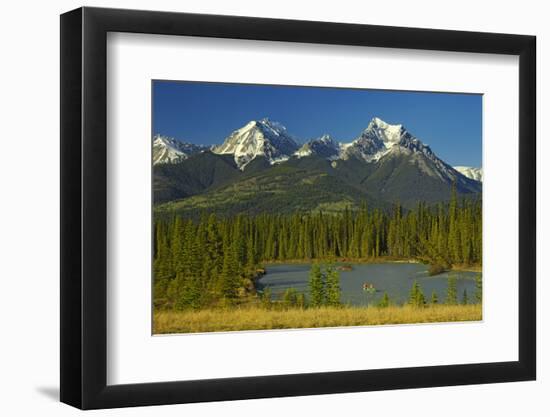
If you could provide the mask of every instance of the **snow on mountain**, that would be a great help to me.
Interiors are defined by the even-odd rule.
[[[354,157],[369,162],[377,161],[383,156],[389,153],[394,147],[402,145],[411,146],[404,142],[413,138],[405,129],[402,125],[392,125],[375,116],[370,122],[365,130],[356,138],[350,143],[336,143],[327,135],[309,142],[305,144],[296,152],[296,156],[301,157],[309,155],[313,153],[332,159],[336,159],[336,155],[340,159],[347,159]]]
[[[481,182],[483,181],[483,175],[482,168],[471,167],[465,166],[456,166],[453,168],[468,178]]]
[[[299,158],[315,154],[328,159],[336,159],[339,154],[340,145],[334,141],[330,135],[326,134],[319,138],[311,140],[306,143],[299,148],[294,154],[295,156]]]
[[[442,180],[447,181],[459,180],[457,171],[435,155],[429,146],[425,144],[405,130],[403,128],[403,133],[399,141],[390,148],[388,153],[391,155],[395,153],[408,154],[411,156],[411,163],[416,163],[423,172],[433,177],[437,177]]]
[[[351,143],[341,144],[340,159],[347,159],[354,157],[369,162],[378,162],[383,164],[394,157],[407,156],[411,164],[415,164],[423,173],[446,182],[456,181],[460,183],[468,182],[465,176],[436,156],[429,146],[411,134],[400,124],[393,125],[386,122],[375,116],[370,122],[367,128]]]
[[[482,181],[482,172],[480,168],[462,167],[452,167],[435,155],[431,148],[409,132],[400,124],[390,124],[375,116],[364,131],[350,143],[337,143],[327,134],[311,140],[300,146],[281,124],[265,118],[261,120],[253,120],[229,135],[222,144],[210,148],[213,153],[232,155],[237,166],[242,170],[256,157],[264,157],[271,165],[281,163],[291,158],[303,158],[314,154],[332,161],[353,158],[382,166],[398,158],[408,164],[414,165],[424,174],[448,183],[455,182],[464,188],[476,187],[474,181]],[[153,143],[153,164],[172,163],[188,158],[191,154],[203,151],[209,148],[182,142],[165,136],[155,135]]]
[[[175,163],[188,158],[190,155],[201,152],[209,148],[208,147],[202,146],[180,141],[174,138],[158,134],[153,137],[153,165],[165,163]]]
[[[401,124],[393,125],[389,124],[377,117],[374,117],[369,124],[367,128],[367,132],[369,132],[382,141],[382,142],[387,149],[399,143],[404,135],[408,133]]]
[[[265,118],[258,121],[254,120],[249,122],[243,127],[235,131],[228,136],[222,144],[213,148],[212,151],[219,154],[232,154],[237,165],[242,170],[250,161],[259,156],[263,156],[272,164],[281,162],[287,160],[299,147],[297,143],[287,131],[285,127],[278,123]]]
[[[340,157],[343,159],[348,159],[353,156],[369,162],[378,160],[387,153],[395,146],[406,136],[410,136],[401,124],[393,125],[389,124],[375,116],[370,122],[367,128],[354,140],[350,143],[345,143],[341,145],[341,150]]]

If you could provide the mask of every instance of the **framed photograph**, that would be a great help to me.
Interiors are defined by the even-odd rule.
[[[536,374],[535,36],[112,9],[82,8],[61,15],[61,402],[87,409],[533,380]]]

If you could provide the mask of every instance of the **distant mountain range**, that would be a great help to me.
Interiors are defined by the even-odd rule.
[[[455,182],[458,193],[474,197],[483,189],[481,168],[459,167],[454,168],[435,155],[431,148],[398,124],[389,124],[378,118],[373,118],[365,129],[350,143],[337,142],[327,134],[300,145],[282,124],[266,119],[251,121],[228,136],[221,145],[209,147],[197,145],[158,135],[153,138],[154,196],[158,210],[187,213],[199,210],[233,212],[289,211],[322,209],[330,211],[367,202],[375,206],[385,206],[398,200],[405,205],[412,205],[421,200],[433,202],[449,199],[451,185]]]
[[[188,158],[189,156],[209,149],[210,148],[202,145],[197,145],[181,141],[174,138],[156,134],[153,138],[153,164],[174,163],[180,162]]]
[[[471,167],[465,166],[455,166],[454,169],[455,169],[462,174],[467,177],[474,180],[482,182],[483,180],[483,175],[482,168]]]

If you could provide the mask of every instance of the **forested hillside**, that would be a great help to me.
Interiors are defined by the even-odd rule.
[[[395,203],[391,209],[370,208],[363,203],[358,210],[343,209],[334,213],[314,212],[277,213],[269,212],[253,215],[218,216],[211,213],[192,218],[177,216],[158,218],[155,223],[154,266],[155,287],[154,291],[155,305],[180,308],[214,305],[220,302],[226,303],[254,292],[254,282],[263,263],[272,261],[346,259],[367,261],[387,257],[394,259],[416,259],[443,269],[456,265],[480,265],[482,261],[482,205],[479,199],[459,199],[453,190],[451,201],[434,205],[419,202],[412,210]]]

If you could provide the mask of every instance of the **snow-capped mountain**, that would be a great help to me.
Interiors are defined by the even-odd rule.
[[[235,131],[228,136],[222,144],[213,148],[212,151],[219,154],[232,154],[237,165],[242,170],[252,160],[259,156],[265,157],[271,164],[281,162],[286,160],[297,150],[299,146],[283,125],[265,118],[258,121],[254,120],[249,122],[243,127]]]
[[[283,162],[293,157],[300,158],[315,155],[331,160],[355,158],[368,163],[386,164],[391,159],[397,157],[406,157],[410,164],[414,164],[423,173],[432,177],[448,183],[455,181],[460,185],[470,187],[470,177],[456,170],[435,155],[431,148],[413,135],[400,124],[390,124],[375,116],[362,133],[350,143],[337,143],[327,134],[299,146],[283,125],[266,118],[258,121],[254,120],[229,135],[221,145],[211,148],[214,153],[232,155],[239,169],[244,170],[247,164],[258,156],[264,157],[272,164]]]
[[[165,163],[175,163],[187,159],[190,155],[201,152],[209,148],[207,147],[180,141],[174,138],[158,134],[153,137],[153,165]]]
[[[348,159],[352,156],[369,162],[378,160],[390,151],[394,146],[398,146],[400,142],[413,138],[400,124],[394,125],[389,124],[375,116],[370,122],[367,128],[354,140],[350,143],[345,143],[341,145],[341,159]]]
[[[471,179],[481,182],[483,181],[483,175],[482,168],[471,167],[465,166],[455,166],[454,169],[461,173],[463,175]]]
[[[375,116],[370,122],[367,128],[353,142],[341,144],[340,159],[347,159],[354,157],[369,162],[377,162],[383,164],[393,157],[408,157],[411,164],[415,164],[423,173],[446,182],[458,181],[463,183],[465,178],[452,167],[436,156],[430,147],[407,131],[402,124],[390,124]]]
[[[384,204],[398,201],[409,207],[420,201],[431,203],[448,200],[454,185],[460,195],[475,195],[482,192],[482,182],[468,177],[471,171],[455,169],[437,156],[430,147],[399,124],[389,124],[375,116],[357,138],[348,143],[338,143],[327,134],[299,145],[281,124],[268,119],[254,120],[229,135],[221,145],[211,147],[209,152],[200,152],[208,148],[182,143],[166,137],[155,137],[154,164],[165,162],[179,162],[176,170],[166,167],[155,170],[157,183],[164,187],[155,190],[155,201],[170,201],[208,192],[214,187],[227,186],[226,197],[233,204],[239,200],[239,191],[244,193],[243,201],[248,201],[250,192],[258,192],[258,183],[267,194],[262,194],[262,207],[277,210],[281,208],[281,195],[288,195],[289,200],[282,205],[293,204],[301,198],[296,184],[308,188],[307,204],[321,204],[348,201],[370,200],[375,204]],[[270,164],[284,164],[284,170],[270,168]],[[196,152],[201,153],[191,158],[187,156]]]
[[[294,153],[295,156],[299,158],[315,154],[328,159],[337,159],[340,151],[340,145],[334,141],[330,135],[326,134],[318,138],[311,140],[301,146],[299,150]]]

